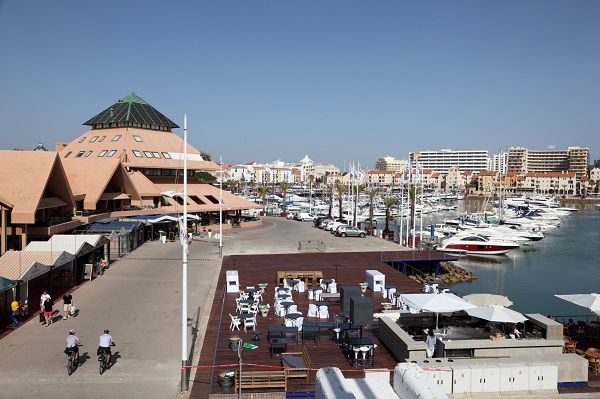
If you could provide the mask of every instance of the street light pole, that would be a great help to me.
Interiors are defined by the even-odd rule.
[[[188,357],[187,350],[187,261],[187,250],[188,252],[187,242],[188,238],[187,233],[187,116],[184,114],[184,177],[183,182],[184,186],[183,211],[183,226],[180,226],[180,235],[184,233],[182,244],[182,301],[182,342],[181,353],[182,357],[181,380],[181,392],[187,391],[189,387],[187,375],[189,371],[187,361]]]
[[[222,249],[223,245],[222,238],[222,201],[223,203],[222,196],[222,182],[223,178],[222,167],[222,158],[220,155],[219,162],[219,173],[220,179],[219,202],[219,244],[218,257],[222,259]]]

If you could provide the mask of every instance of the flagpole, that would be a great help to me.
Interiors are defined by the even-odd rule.
[[[182,337],[181,356],[182,361],[181,376],[181,391],[183,392],[189,390],[187,375],[189,371],[187,361],[187,301],[187,244],[187,160],[187,116],[184,114],[184,177],[183,182],[184,186],[183,197],[183,229],[180,225],[180,234],[184,234],[182,249],[182,318],[181,322],[182,330]]]

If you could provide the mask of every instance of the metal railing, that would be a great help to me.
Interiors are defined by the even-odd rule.
[[[315,240],[311,240],[307,241],[299,241],[298,250],[301,251],[316,251],[325,252],[326,250],[326,245],[324,242]]]

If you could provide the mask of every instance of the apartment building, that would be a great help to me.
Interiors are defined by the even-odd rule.
[[[487,150],[457,150],[443,149],[438,151],[423,151],[410,153],[410,160],[414,166],[417,161],[421,169],[430,169],[436,172],[447,174],[451,167],[455,166],[463,170],[471,170],[476,172],[481,171],[488,170],[490,162],[490,157]]]
[[[568,147],[567,150],[559,150],[551,149],[538,151],[530,150],[520,147],[510,147],[508,153],[508,170],[517,174],[522,175],[529,173],[560,172],[573,172],[579,177],[587,175],[587,167],[589,163],[589,148],[573,147]]]

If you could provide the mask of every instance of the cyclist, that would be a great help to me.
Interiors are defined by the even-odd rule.
[[[75,360],[76,364],[78,364],[79,356],[79,350],[78,345],[81,345],[81,342],[79,338],[75,335],[76,331],[74,330],[69,330],[69,335],[66,340],[67,344],[67,345],[65,352],[68,358],[70,354],[75,354]]]
[[[99,347],[96,355],[100,356],[104,351],[106,354],[106,360],[107,368],[110,368],[111,351],[110,346],[114,346],[115,344],[111,335],[109,335],[109,330],[105,328],[104,334],[100,336],[99,341]]]

